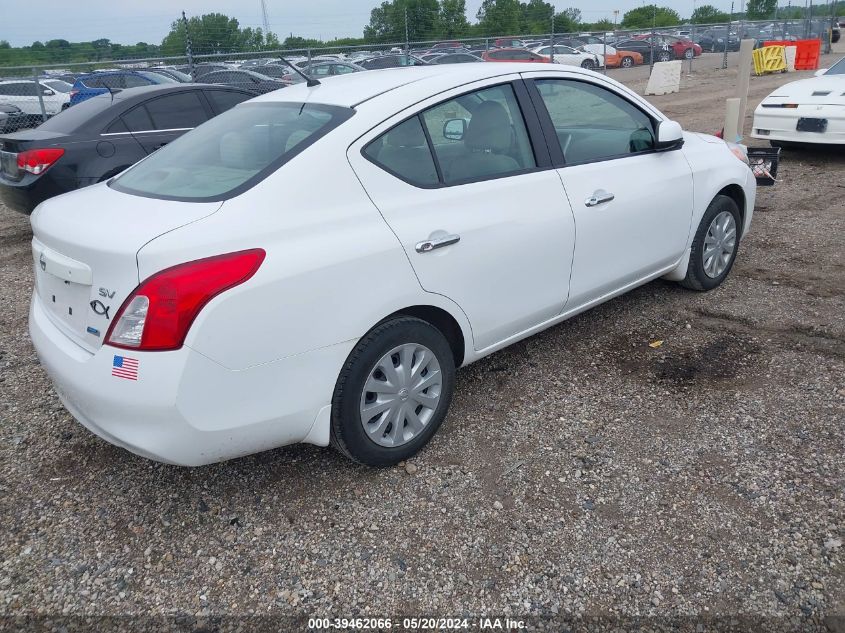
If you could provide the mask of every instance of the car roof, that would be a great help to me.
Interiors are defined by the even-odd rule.
[[[548,71],[548,64],[504,63],[484,64],[428,65],[385,69],[335,76],[322,80],[320,86],[310,87],[303,83],[256,97],[253,102],[310,102],[348,107],[352,107],[403,86],[416,83],[421,99],[451,87],[498,76],[534,71]]]

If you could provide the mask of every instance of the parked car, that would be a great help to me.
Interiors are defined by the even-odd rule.
[[[701,33],[698,39],[698,43],[702,49],[712,52],[720,52],[725,50],[732,51],[739,51],[741,39],[734,31],[729,32],[725,29],[715,29],[708,29]]]
[[[269,77],[254,71],[241,69],[219,70],[202,75],[202,83],[223,84],[249,90],[257,94],[261,94],[287,87],[289,83],[280,79]]]
[[[500,38],[493,41],[493,46],[500,48],[524,48],[525,44],[523,40],[516,38]]]
[[[365,68],[357,64],[349,62],[321,62],[299,69],[306,75],[318,79],[322,79],[326,77],[365,71]],[[300,83],[306,81],[303,77],[289,69],[287,73],[281,79],[289,84]]]
[[[0,197],[7,206],[28,214],[42,201],[53,196],[106,180],[210,118],[255,95],[251,92],[227,87],[198,84],[167,84],[123,90],[112,97],[107,94],[94,97],[55,116],[36,129],[0,135]]]
[[[0,133],[13,132],[36,125],[42,121],[40,115],[30,115],[22,111],[18,106],[7,103],[0,103]]]
[[[530,63],[549,63],[550,59],[544,56],[526,49],[516,48],[501,48],[485,51],[482,55],[482,60],[490,62],[507,62]]]
[[[417,66],[428,65],[424,61],[419,58],[412,55],[398,54],[391,54],[360,60],[355,62],[360,66],[366,70],[371,70],[412,66]]]
[[[235,69],[235,66],[226,64],[212,63],[201,63],[193,66],[193,70],[189,65],[176,66],[175,69],[195,78],[195,80],[199,80],[204,75],[211,72],[226,70],[231,70]]]
[[[146,72],[158,73],[170,78],[179,83],[191,83],[194,79],[188,74],[172,68],[153,67],[146,70]]]
[[[845,57],[826,69],[819,70],[813,78],[798,80],[779,87],[766,97],[755,110],[751,136],[758,139],[769,140],[773,146],[785,146],[803,144],[845,145]]]
[[[12,79],[10,80],[0,80],[0,102],[11,103],[19,108],[23,112],[30,115],[42,115],[41,104],[43,102],[47,116],[58,114],[70,101],[70,94],[53,89],[45,80],[41,80],[37,83],[32,79]]]
[[[665,62],[675,59],[675,55],[673,50],[668,43],[655,41],[653,45],[651,41],[643,39],[629,39],[617,42],[616,47],[628,51],[632,51],[640,54],[643,58],[643,63],[651,63],[653,54],[654,62]]]
[[[158,73],[145,71],[122,71],[115,71],[97,72],[80,76],[75,83],[70,93],[70,105],[75,105],[100,94],[112,93],[126,89],[131,88],[153,85],[177,83],[175,80]]]
[[[554,50],[554,57],[553,61],[556,63],[577,66],[593,70],[604,66],[604,61],[601,56],[583,51],[576,50],[564,45],[555,45],[554,47],[548,46],[535,47],[531,52],[543,56],[551,61],[552,50]]]
[[[290,66],[281,63],[277,64],[267,64],[259,66],[253,66],[251,67],[261,74],[271,78],[282,79],[294,72]]]
[[[39,80],[42,85],[45,85],[58,93],[64,93],[69,95],[72,89],[72,84],[60,79],[58,79],[51,77],[44,77]]]
[[[448,53],[437,57],[429,62],[433,64],[443,64],[466,63],[484,62],[484,60],[480,57],[467,52],[462,53]]]
[[[200,465],[296,442],[331,445],[358,462],[380,467],[410,458],[428,442],[445,418],[455,386],[455,370],[655,278],[667,277],[699,291],[715,288],[727,277],[752,218],[757,189],[743,148],[706,135],[687,133],[632,90],[583,69],[551,64],[458,64],[346,75],[310,89],[302,84],[246,102],[188,133],[110,181],[46,201],[32,215],[35,288],[30,309],[30,337],[60,399],[80,422],[103,439],[150,458],[186,465]]]

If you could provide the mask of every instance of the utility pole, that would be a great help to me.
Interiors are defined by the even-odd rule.
[[[410,50],[409,33],[408,14],[407,5],[404,10],[405,34],[405,65],[407,66],[409,63]]]
[[[555,34],[555,21],[554,10],[553,8],[551,19],[551,28],[550,33],[551,33],[549,42],[550,48],[550,59],[551,63],[554,63],[554,50],[555,42],[554,38]]]
[[[182,21],[185,32],[186,44],[186,53],[189,70],[189,73],[194,80],[196,79],[192,53],[192,45],[185,11],[183,9],[182,14]]]

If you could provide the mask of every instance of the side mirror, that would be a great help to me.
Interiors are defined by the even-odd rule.
[[[684,142],[683,135],[683,129],[679,123],[671,120],[659,122],[657,133],[657,137],[654,148],[658,151],[668,151],[682,148]]]
[[[42,95],[45,96],[54,96],[55,94],[55,92],[51,89],[49,89],[45,88],[44,90],[43,88]]]
[[[461,118],[462,119],[450,119],[445,122],[443,126],[443,136],[445,139],[459,141],[463,139],[467,126],[466,120]]]
[[[822,76],[826,74],[828,69],[818,69],[814,74],[814,76],[818,77]]]

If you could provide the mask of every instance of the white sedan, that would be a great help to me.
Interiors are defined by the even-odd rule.
[[[751,137],[768,140],[775,146],[784,146],[793,143],[802,144],[806,143],[840,145],[845,144],[845,57],[828,69],[818,71],[815,77],[785,84],[766,97],[755,110]]]
[[[555,45],[554,47],[547,45],[533,48],[531,52],[551,58],[553,48],[554,50],[554,61],[555,63],[582,67],[591,70],[604,67],[604,56],[590,52],[580,51],[564,45]]]
[[[250,100],[194,129],[112,180],[45,201],[32,214],[35,284],[29,320],[31,339],[66,408],[88,429],[110,442],[151,458],[181,465],[200,465],[297,442],[330,445],[365,465],[388,465],[409,458],[426,444],[444,420],[454,391],[456,369],[661,276],[697,290],[715,289],[727,277],[752,219],[757,187],[743,150],[711,136],[687,133],[641,97],[609,78],[581,69],[545,64],[497,63],[393,69],[332,78],[319,85],[300,84]]]

